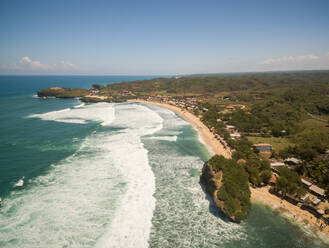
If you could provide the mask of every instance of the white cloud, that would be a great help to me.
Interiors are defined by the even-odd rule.
[[[33,61],[28,57],[23,57],[16,66],[17,69],[24,69],[41,70],[48,70],[52,67],[46,64],[41,64],[40,61]]]
[[[309,54],[310,55],[294,56],[285,56],[278,58],[272,59],[268,59],[264,61],[263,62],[264,65],[274,65],[293,64],[300,64],[307,63],[315,61],[320,60],[320,57],[318,56],[313,55]]]
[[[4,67],[8,70],[15,72],[31,72],[35,73],[60,72],[69,72],[78,69],[78,67],[72,63],[68,61],[61,61],[57,64],[51,64],[53,65],[41,63],[40,61],[35,61],[30,58],[30,57],[26,56],[21,58],[19,62],[13,65]]]

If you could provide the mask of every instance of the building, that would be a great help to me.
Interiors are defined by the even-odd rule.
[[[241,138],[241,137],[240,133],[236,132],[237,133],[232,133],[231,132],[230,137],[235,140],[240,140]]]
[[[253,144],[253,148],[259,151],[260,152],[271,152],[272,150],[272,146],[269,144],[263,143],[259,143],[257,144]]]
[[[235,128],[235,126],[231,125],[226,125],[225,129],[229,132],[234,132]]]
[[[230,104],[231,105],[227,105],[226,108],[228,110],[234,110],[234,106]]]
[[[285,161],[286,164],[291,165],[297,165],[301,163],[301,160],[300,160],[296,158],[292,157],[293,158],[287,158]]]
[[[312,182],[310,182],[302,178],[301,179],[302,183],[306,188],[310,188],[308,187],[312,186]]]
[[[281,167],[285,166],[285,164],[281,162],[274,162],[270,163],[270,166],[273,167]]]
[[[302,202],[305,202],[308,198],[309,200],[309,194],[306,194],[306,195],[300,198]]]
[[[279,169],[285,166],[285,164],[281,162],[274,162],[270,163],[271,168],[273,172],[275,172],[279,173]]]
[[[285,166],[285,164],[281,162],[272,162],[271,164],[270,162],[271,169],[272,167],[272,170],[276,171],[280,168]]]
[[[311,185],[309,188],[310,191],[316,195],[317,195],[321,197],[325,197],[326,196],[325,194],[325,190],[316,186],[317,185]]]

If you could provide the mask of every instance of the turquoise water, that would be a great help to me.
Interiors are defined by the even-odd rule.
[[[118,81],[140,79],[144,77],[93,77],[49,76],[21,77],[0,77],[0,195],[3,199],[3,205],[0,211],[0,247],[327,247],[324,243],[309,233],[304,231],[264,205],[254,204],[247,220],[239,224],[232,223],[215,210],[210,199],[206,197],[199,182],[199,177],[203,162],[209,158],[209,154],[203,145],[199,142],[197,133],[189,124],[172,112],[158,107],[127,103],[121,104],[83,104],[75,99],[39,99],[34,96],[36,89],[57,85],[65,87],[90,87],[92,83],[107,83]],[[15,183],[24,176],[24,184],[22,188],[13,187]]]

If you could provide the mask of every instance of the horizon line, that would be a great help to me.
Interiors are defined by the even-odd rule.
[[[167,74],[0,74],[0,76],[161,76],[183,76],[204,75],[210,75],[231,74],[243,74],[264,73],[270,73],[291,72],[322,72],[329,71],[329,67],[328,69],[320,69],[298,70],[279,70],[257,71],[253,71],[231,72],[208,72],[210,73],[205,72],[195,73]]]

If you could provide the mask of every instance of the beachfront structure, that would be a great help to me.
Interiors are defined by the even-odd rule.
[[[241,138],[241,137],[240,133],[236,132],[237,133],[232,133],[231,132],[230,137],[235,140],[240,140]]]
[[[321,201],[321,200],[317,198],[318,199],[316,199],[312,202],[316,207]]]
[[[270,166],[273,167],[281,167],[285,166],[285,164],[281,162],[274,162],[270,163]]]
[[[277,170],[285,166],[285,164],[281,162],[273,162],[271,163],[270,164],[271,168],[273,172],[275,172],[279,173],[279,170]]]
[[[253,144],[253,148],[259,151],[260,152],[271,152],[272,150],[272,146],[269,144],[263,143],[259,143],[257,144]]]
[[[302,184],[308,188],[312,186],[312,182],[310,182],[302,178],[301,177]]]
[[[323,197],[327,196],[325,194],[325,190],[321,188],[319,188],[319,187],[315,185],[311,185],[309,188],[310,191],[316,195],[321,196],[319,197]]]
[[[297,165],[301,163],[301,160],[300,160],[296,158],[292,157],[293,158],[287,158],[285,161],[286,164],[291,165]]]
[[[300,198],[302,202],[304,202],[309,198],[309,194],[306,194],[306,195]]]
[[[230,132],[233,132],[235,130],[235,126],[231,125],[226,125],[225,129]]]

